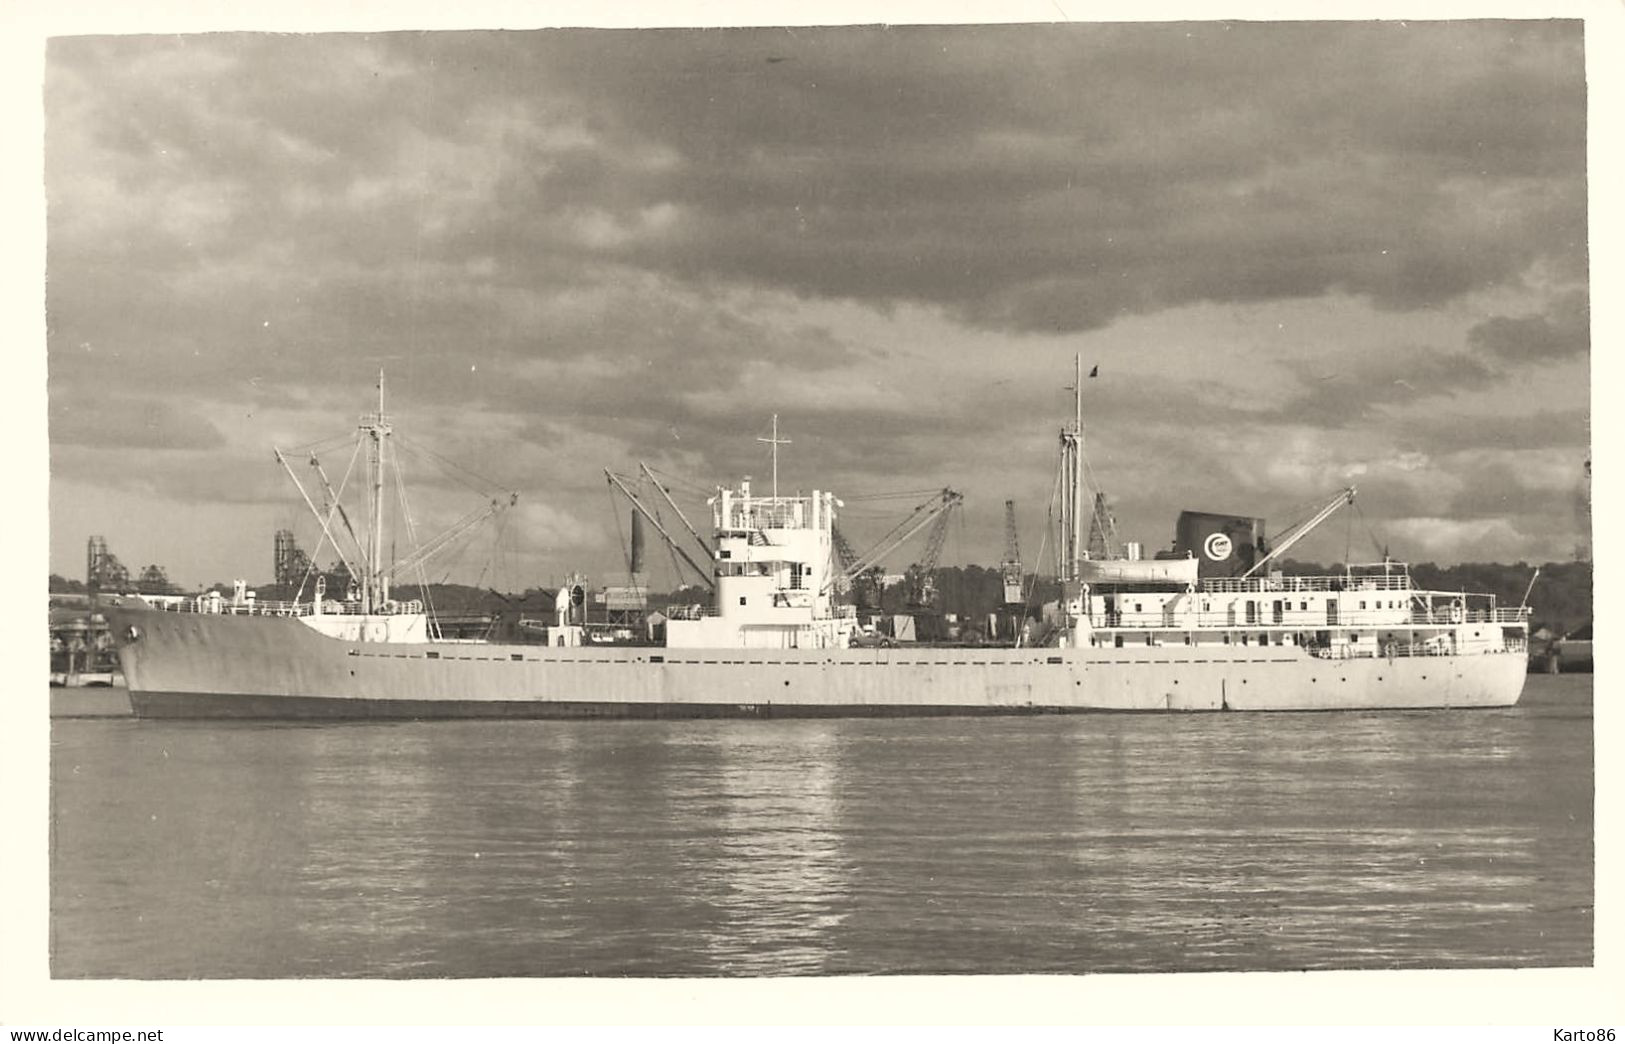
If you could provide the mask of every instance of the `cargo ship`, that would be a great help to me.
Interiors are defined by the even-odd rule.
[[[517,643],[446,639],[422,603],[392,600],[378,519],[369,526],[359,588],[351,597],[271,602],[219,595],[161,608],[132,602],[107,609],[135,714],[155,718],[337,719],[783,717],[989,715],[1122,711],[1163,712],[1283,711],[1506,707],[1518,701],[1526,675],[1528,608],[1497,605],[1493,596],[1419,589],[1401,561],[1346,566],[1329,576],[1287,576],[1271,568],[1285,551],[1356,494],[1347,488],[1269,550],[1254,535],[1183,519],[1171,555],[1095,557],[1088,551],[1081,362],[1076,383],[1076,415],[1060,429],[1059,603],[1040,638],[1001,646],[877,645],[860,641],[855,609],[841,603],[834,522],[843,504],[831,491],[781,496],[776,485],[764,496],[747,479],[711,497],[710,604],[670,614],[660,645],[594,644],[573,612],[570,588],[561,588],[541,641]],[[380,377],[378,411],[360,425],[375,483],[381,483],[391,429],[384,415]]]

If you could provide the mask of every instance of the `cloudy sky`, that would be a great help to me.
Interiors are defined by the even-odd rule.
[[[1585,40],[1578,21],[1199,23],[871,28],[59,37],[48,44],[45,77],[51,570],[82,577],[86,537],[102,533],[127,566],[161,563],[181,583],[269,578],[274,529],[316,530],[269,451],[346,435],[386,370],[396,425],[416,444],[521,493],[499,541],[473,545],[451,575],[521,589],[578,568],[601,577],[621,568],[621,530],[600,469],[633,470],[640,459],[697,487],[770,472],[762,437],[777,412],[785,437],[780,484],[846,496],[854,544],[880,535],[910,503],[859,497],[953,485],[968,497],[947,558],[993,564],[1003,552],[1003,501],[1015,499],[1029,562],[1041,543],[1074,354],[1099,370],[1084,400],[1092,465],[1127,538],[1165,547],[1180,508],[1262,514],[1273,532],[1343,485],[1358,483],[1360,514],[1326,526],[1305,557],[1371,556],[1374,537],[1410,561],[1567,559],[1582,536],[1589,391]],[[419,528],[452,521],[480,501],[424,467],[413,472]]]

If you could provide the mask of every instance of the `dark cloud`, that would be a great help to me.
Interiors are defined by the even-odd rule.
[[[1584,272],[1584,68],[1578,22],[1105,25],[273,37],[133,38],[54,42],[48,106],[121,159],[109,176],[132,197],[185,184],[168,227],[83,244],[55,235],[60,251],[185,269],[257,244],[284,245],[291,268],[273,281],[281,287],[327,273],[308,265],[339,254],[374,272],[485,261],[485,285],[552,287],[582,264],[610,262],[691,282],[742,281],[825,297],[935,303],[971,323],[1018,330],[1076,330],[1187,301],[1254,301],[1346,290],[1397,308],[1420,307],[1515,277],[1537,260]],[[48,149],[53,201],[76,206],[73,149]],[[435,291],[419,277],[386,289],[397,296]],[[665,205],[664,225],[650,231],[651,208]],[[217,220],[185,222],[189,206]]]
[[[1474,356],[1463,353],[1445,353],[1418,348],[1397,355],[1347,354],[1333,358],[1283,361],[1283,366],[1297,375],[1303,389],[1274,412],[1281,421],[1309,417],[1326,426],[1345,426],[1376,415],[1387,414],[1430,398],[1445,399],[1465,391],[1482,388],[1499,378],[1499,373]]]
[[[1195,304],[1335,298],[1402,312],[1525,285],[1532,271],[1562,287],[1585,281],[1585,63],[1579,22],[1215,23],[878,28],[56,38],[47,53],[48,344],[54,445],[220,446],[180,397],[347,418],[381,366],[428,412],[473,419],[432,443],[454,458],[508,463],[564,442],[704,461],[706,482],[746,465],[773,408],[795,427],[795,467],[843,490],[950,482],[961,470],[1042,486],[1052,424],[1011,463],[1011,430],[1034,416],[1030,389],[902,380],[852,311],[894,319],[916,305],[952,333],[939,348],[892,322],[885,335],[958,366],[965,326],[1007,335],[1011,351]],[[1405,354],[1334,359],[1315,346],[1286,361],[1301,390],[1283,404],[1278,360],[1237,351],[1236,365],[1260,367],[1257,397],[1177,372],[1102,394],[1089,415],[1104,434],[1097,463],[1114,485],[1155,482],[1149,516],[1175,497],[1218,497],[1233,478],[1214,464],[1237,438],[1265,454],[1270,428],[1306,423],[1356,436],[1376,420],[1389,437],[1440,447],[1461,436],[1412,420],[1409,407],[1489,388],[1523,361],[1567,359],[1585,351],[1580,294],[1546,313],[1487,318],[1460,353],[1438,344]],[[57,473],[192,502],[282,495],[236,481],[230,457],[190,470],[159,462],[150,480],[62,451]],[[89,420],[80,407],[107,388],[157,409]],[[492,436],[470,434],[479,419],[504,421]],[[1550,420],[1571,432],[1570,410],[1552,409]],[[899,386],[864,385],[872,371]]]
[[[1456,519],[1508,519],[1536,522],[1550,513],[1554,500],[1566,508],[1569,501],[1565,493],[1554,493],[1550,474],[1529,474],[1502,461],[1485,461],[1469,467],[1460,473],[1461,487],[1445,504],[1439,505],[1440,513]],[[1554,459],[1549,466],[1560,474],[1567,474],[1579,479],[1581,469],[1578,456],[1567,460]]]
[[[810,32],[792,72],[756,64],[751,33],[643,37],[637,73],[604,82],[616,38],[593,38],[560,63],[566,90],[588,84],[616,130],[661,141],[681,159],[660,173],[597,171],[600,180],[639,182],[637,197],[671,198],[693,211],[680,233],[640,256],[669,270],[708,271],[839,297],[921,300],[949,306],[967,320],[1021,329],[1089,329],[1123,313],[1199,300],[1257,300],[1345,289],[1396,307],[1420,307],[1516,275],[1538,257],[1583,265],[1584,109],[1576,24],[1438,23],[1418,25],[1100,26]]]
[[[1521,415],[1498,414],[1480,419],[1471,419],[1454,412],[1422,411],[1395,421],[1388,427],[1401,450],[1446,455],[1493,446],[1538,451],[1557,451],[1575,461],[1590,452],[1590,412],[1584,409],[1540,410]]]
[[[1588,294],[1577,291],[1557,298],[1546,313],[1513,317],[1499,316],[1482,321],[1468,332],[1469,345],[1499,359],[1514,363],[1558,360],[1590,351]]]

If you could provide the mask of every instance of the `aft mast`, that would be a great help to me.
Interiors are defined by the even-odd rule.
[[[384,541],[383,528],[384,443],[393,431],[384,410],[384,373],[381,368],[378,377],[378,408],[376,413],[363,416],[358,430],[363,438],[368,439],[368,459],[371,496],[367,554],[362,582],[362,613],[367,614],[379,613],[388,599],[387,582],[382,562]]]
[[[1075,392],[1075,416],[1071,424],[1063,427],[1060,433],[1060,529],[1058,579],[1063,583],[1078,579],[1085,544],[1083,499],[1085,495],[1082,414],[1082,383],[1081,354],[1075,357],[1075,380],[1070,389]]]

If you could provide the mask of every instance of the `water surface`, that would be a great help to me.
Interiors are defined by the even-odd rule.
[[[1532,677],[1521,705],[1504,711],[1291,714],[1095,715],[1019,718],[790,721],[349,723],[316,726],[95,719],[52,722],[51,966],[56,977],[181,978],[830,975],[888,973],[1034,973],[1589,965],[1592,961],[1593,819],[1591,676]]]

